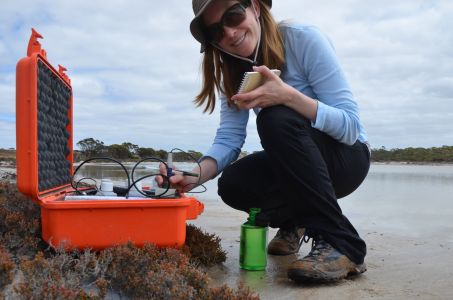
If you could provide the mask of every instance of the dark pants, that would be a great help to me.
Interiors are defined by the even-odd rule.
[[[225,168],[218,182],[218,192],[224,202],[233,208],[247,212],[252,207],[261,208],[264,214],[269,216],[271,227],[288,228],[296,226],[306,227],[311,232],[321,236],[335,248],[357,264],[363,263],[366,252],[366,245],[348,219],[343,214],[336,200],[349,194],[362,183],[368,172],[370,164],[369,152],[367,146],[358,141],[350,146],[339,142],[312,127],[309,121],[296,112],[284,106],[274,106],[261,110],[257,117],[257,128],[264,151],[254,153],[243,158]]]

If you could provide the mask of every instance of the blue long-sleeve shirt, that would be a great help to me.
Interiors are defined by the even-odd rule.
[[[351,91],[348,83],[338,61],[334,47],[326,36],[319,31],[316,27],[298,24],[282,23],[280,27],[283,39],[285,51],[285,64],[282,69],[281,77],[283,81],[309,97],[318,100],[318,104],[316,120],[312,122],[312,126],[345,144],[352,145],[358,140],[362,142],[367,142],[367,135],[360,121],[358,106]],[[212,157],[217,163],[218,173],[238,157],[246,137],[246,129],[250,111],[242,109],[238,111],[234,106],[228,107],[225,95],[221,95],[220,123],[213,143],[209,150],[205,153],[204,157]]]

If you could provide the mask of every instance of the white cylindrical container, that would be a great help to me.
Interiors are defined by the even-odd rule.
[[[113,192],[113,182],[109,179],[102,179],[101,182],[100,189],[97,194],[97,195],[104,196],[117,196],[117,194]]]

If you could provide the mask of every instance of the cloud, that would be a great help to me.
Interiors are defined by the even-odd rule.
[[[110,144],[128,141],[144,146],[162,149],[181,148],[205,151],[211,143],[219,122],[218,109],[212,115],[202,114],[202,109],[196,109],[192,102],[201,85],[199,44],[191,37],[188,26],[193,15],[190,3],[173,0],[162,3],[124,0],[92,1],[7,0],[2,3],[0,29],[0,147],[14,147],[15,63],[25,55],[31,27],[35,27],[44,37],[41,42],[51,64],[65,66],[72,81],[74,96],[74,142],[90,136]],[[453,61],[452,57],[453,37],[449,31],[453,26],[453,1],[397,1],[384,0],[379,2],[352,0],[337,2],[288,0],[275,2],[272,9],[277,20],[289,19],[318,26],[331,39],[360,107],[362,119],[373,147],[433,146],[453,143],[453,138],[450,127],[453,122]],[[248,136],[244,150],[252,151],[261,149],[252,112],[248,130]]]

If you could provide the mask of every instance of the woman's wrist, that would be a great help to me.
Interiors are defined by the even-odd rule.
[[[307,96],[293,87],[289,86],[288,98],[286,101],[285,105],[300,113],[302,115],[312,121],[316,120],[318,101]]]
[[[294,108],[297,102],[300,101],[300,92],[298,91],[293,87],[287,84],[286,83],[287,89],[287,99],[286,97],[285,105],[291,108]]]
[[[184,178],[181,184],[182,188],[184,192],[187,192],[193,189],[202,183],[199,183],[198,177],[188,176],[184,176]]]

